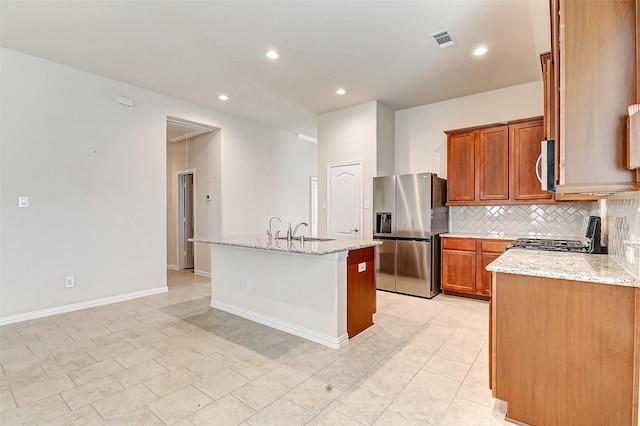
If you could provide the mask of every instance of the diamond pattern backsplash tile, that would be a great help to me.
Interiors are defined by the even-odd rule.
[[[598,204],[593,202],[572,202],[547,205],[516,205],[494,206],[463,206],[450,208],[451,222],[451,233],[501,235],[513,236],[543,238],[579,238],[584,237],[587,219],[591,215],[599,215]]]
[[[617,194],[609,196],[607,207],[607,213],[609,237],[609,256],[624,269],[636,278],[640,280],[640,192],[634,192],[632,193]]]

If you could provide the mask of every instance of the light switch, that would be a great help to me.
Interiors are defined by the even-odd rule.
[[[369,209],[370,207],[370,205],[369,200],[365,200],[364,203],[364,207],[365,209]]]
[[[25,208],[29,207],[29,198],[27,197],[22,196],[18,197],[18,206],[21,208]]]
[[[358,273],[360,273],[366,271],[366,262],[362,262],[358,264]]]
[[[626,247],[626,251],[625,253],[627,262],[631,264],[634,264],[635,256],[634,258],[635,252],[635,251],[634,247],[630,246],[628,246]]]

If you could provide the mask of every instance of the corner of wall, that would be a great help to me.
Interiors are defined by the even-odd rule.
[[[640,279],[640,192],[617,194],[609,196],[607,205],[608,241],[608,255],[612,259],[619,265],[637,279]]]

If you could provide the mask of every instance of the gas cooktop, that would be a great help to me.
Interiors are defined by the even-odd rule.
[[[576,240],[550,239],[521,238],[508,245],[505,251],[511,248],[551,251],[602,254],[607,254],[607,247],[601,246],[601,218],[596,216],[590,216],[588,222],[585,238],[586,241]]]
[[[507,246],[507,250],[511,248],[526,249],[537,250],[570,252],[589,253],[589,246],[582,241],[578,240],[543,239],[527,238],[520,238]]]

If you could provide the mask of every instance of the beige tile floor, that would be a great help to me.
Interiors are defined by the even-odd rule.
[[[278,425],[504,425],[504,404],[493,399],[488,388],[487,303],[440,295],[428,300],[378,291],[376,324],[350,341],[345,347],[337,351],[211,308],[209,280],[186,272],[169,271],[169,293],[0,327],[0,425]]]

